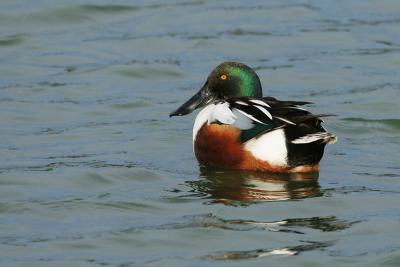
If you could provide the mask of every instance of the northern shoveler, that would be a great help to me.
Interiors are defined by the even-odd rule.
[[[300,107],[311,102],[295,101],[283,101],[270,97],[263,97],[261,84],[258,76],[253,69],[244,64],[236,62],[224,62],[216,67],[211,73],[201,90],[169,116],[179,116],[188,114],[198,108],[203,108],[196,117],[193,130],[193,147],[195,155],[201,165],[233,169],[277,172],[310,172],[319,170],[319,162],[323,155],[325,145],[335,143],[337,138],[326,130],[321,124],[323,117],[331,114],[321,114],[315,115]]]

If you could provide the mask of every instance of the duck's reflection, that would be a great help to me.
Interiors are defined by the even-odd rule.
[[[220,202],[228,204],[234,201],[248,202],[269,201],[277,201],[318,196],[321,195],[320,187],[318,183],[318,172],[310,173],[302,173],[282,174],[255,172],[220,170],[201,167],[200,172],[200,180],[188,182],[196,191],[207,194],[212,200],[212,202]]]

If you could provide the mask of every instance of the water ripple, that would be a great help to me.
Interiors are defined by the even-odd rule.
[[[230,220],[223,219],[211,213],[210,214],[194,215],[186,215],[177,221],[182,221],[168,224],[158,225],[153,226],[133,227],[124,231],[130,232],[140,230],[161,230],[201,228],[206,228],[221,229],[233,231],[264,231],[290,233],[303,235],[307,233],[310,229],[325,232],[330,232],[341,231],[351,227],[354,223],[358,223],[361,221],[355,221],[349,222],[339,219],[334,216],[303,218],[292,218],[279,221],[263,222],[262,221],[229,219]]]
[[[3,46],[12,46],[17,45],[23,42],[27,36],[28,35],[22,34],[14,34],[16,35],[12,35],[0,37],[0,47]]]
[[[371,128],[369,127],[375,126],[375,127],[380,125],[385,127],[394,128],[392,129],[400,130],[400,119],[371,119],[352,117],[348,117],[350,118],[345,118],[341,119],[341,120],[355,123],[361,126],[365,126]]]

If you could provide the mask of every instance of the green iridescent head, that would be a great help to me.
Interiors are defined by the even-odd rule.
[[[234,97],[249,97],[262,98],[262,87],[258,76],[251,68],[244,64],[237,62],[224,62],[216,67],[210,74],[206,82],[197,94],[196,94],[175,111],[170,114],[170,116],[185,115],[216,100]]]
[[[216,67],[211,73],[208,78],[208,87],[211,92],[215,94],[220,98],[231,97],[239,97],[244,96],[262,98],[262,91],[261,84],[259,78],[255,72],[251,68],[244,64],[236,62],[224,62]]]

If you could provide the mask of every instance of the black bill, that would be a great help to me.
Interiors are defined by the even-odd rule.
[[[200,108],[208,104],[214,100],[214,96],[208,91],[207,81],[201,89],[200,89],[198,93],[197,93],[186,102],[173,112],[170,113],[169,117],[176,116],[182,116],[190,113],[194,111],[195,109]]]

